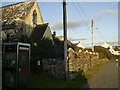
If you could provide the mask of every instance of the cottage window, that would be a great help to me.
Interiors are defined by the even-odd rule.
[[[33,24],[37,24],[37,14],[35,10],[34,9],[33,16]]]

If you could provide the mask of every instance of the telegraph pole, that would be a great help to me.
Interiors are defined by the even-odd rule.
[[[92,18],[91,22],[92,20],[92,26],[91,24],[92,32],[92,50],[94,53],[94,20]]]
[[[67,20],[66,7],[66,0],[63,0],[63,24],[64,38],[64,59],[65,73],[65,77],[67,81],[68,78],[68,70],[67,57]]]

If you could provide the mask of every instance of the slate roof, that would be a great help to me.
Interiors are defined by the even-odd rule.
[[[31,40],[32,42],[36,42],[42,39],[45,32],[49,24],[47,23],[45,24],[41,24],[36,26],[33,31],[31,35]]]
[[[22,2],[14,4],[9,5],[2,7],[0,7],[0,11],[2,11],[2,18],[0,18],[0,22],[4,22],[4,20],[6,24],[11,24],[14,20],[15,19],[20,18],[21,19],[25,19],[26,15],[27,16],[35,2],[33,1],[24,1],[26,2]]]

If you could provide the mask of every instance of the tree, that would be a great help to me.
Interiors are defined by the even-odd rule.
[[[100,58],[102,58],[115,59],[116,57],[116,56],[111,54],[111,51],[110,53],[109,49],[99,46],[95,46],[94,49],[95,47],[95,52],[98,52],[100,56]]]
[[[9,30],[8,28],[8,30],[4,30],[3,32],[4,34],[2,35],[5,35],[1,37],[3,37],[3,41],[6,42],[30,42],[30,36],[32,32],[33,28],[34,27],[29,26],[31,25],[26,24],[22,21],[15,21],[11,24],[14,28]]]

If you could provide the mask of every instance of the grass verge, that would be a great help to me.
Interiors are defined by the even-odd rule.
[[[99,70],[99,66],[102,64],[98,64],[94,66],[95,67],[90,68],[87,70],[83,72],[87,80],[93,77],[93,73],[97,72]]]
[[[96,65],[91,68],[90,68],[87,70],[83,72],[87,80],[93,77],[96,72],[98,72],[98,71],[100,67],[103,63],[106,63],[112,60],[104,59],[100,59],[100,60],[99,64]]]
[[[30,88],[80,88],[82,84],[86,82],[86,80],[84,75],[80,75],[74,80],[67,80],[69,81],[63,80],[57,80],[48,76],[47,74],[43,73],[39,75],[32,74],[31,76],[30,83]]]
[[[100,66],[101,66],[102,62],[103,63],[109,62],[104,60],[99,64],[98,64],[93,67],[82,73],[82,75],[79,75],[76,79],[72,80],[67,80],[69,81],[63,80],[59,80],[52,78],[48,75],[44,73],[40,74],[31,73],[33,74],[31,74],[30,83],[30,88],[79,88],[84,84],[82,83],[87,83],[87,80],[91,78],[92,76],[93,78],[94,73],[98,71]]]

